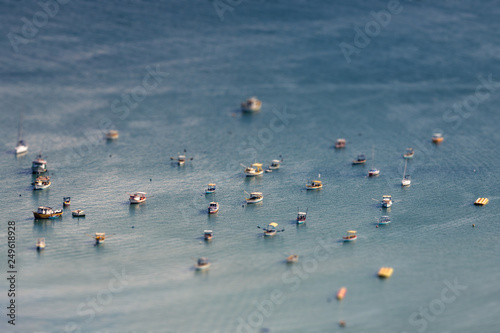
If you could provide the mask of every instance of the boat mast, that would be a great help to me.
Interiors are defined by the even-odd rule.
[[[24,112],[24,108],[23,106],[23,111],[21,115],[19,126],[18,133],[18,143],[21,139],[22,135],[22,128],[23,116]]]
[[[374,168],[374,145],[372,145],[372,171]]]
[[[405,159],[405,165],[404,170],[403,181],[405,179],[406,171],[407,163],[407,159]]]

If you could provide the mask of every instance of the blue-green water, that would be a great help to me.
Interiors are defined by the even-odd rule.
[[[404,1],[386,26],[347,62],[338,44],[343,42],[354,46],[355,26],[363,27],[373,19],[369,12],[387,10],[389,1],[296,1],[234,1],[232,8],[219,17],[211,1],[161,3],[145,1],[109,2],[71,2],[59,5],[58,12],[15,52],[7,36],[10,31],[22,36],[23,16],[30,20],[41,8],[35,2],[2,1],[0,50],[1,146],[2,191],[1,267],[7,277],[7,221],[16,220],[17,315],[15,327],[7,323],[7,279],[2,278],[0,331],[16,332],[497,332],[499,323],[499,180],[498,133],[500,90],[496,83],[482,88],[479,76],[500,83],[498,3],[491,1]],[[40,150],[47,160],[53,186],[49,190],[32,192],[30,165]],[[282,169],[255,179],[245,178],[239,163],[268,162],[283,155]],[[60,220],[34,221],[32,212],[41,204],[61,208],[63,196],[71,196],[73,202]],[[389,193],[396,200],[389,214],[393,223],[376,228],[374,220],[384,214],[375,200]],[[30,146],[27,154],[16,158],[12,151],[24,106],[24,138]],[[253,94],[264,102],[261,112],[250,116],[239,113],[239,103]],[[400,188],[404,165],[401,154],[412,145],[416,155],[407,165],[413,181],[410,188]],[[286,231],[266,240],[257,226],[275,221]],[[192,261],[203,255],[213,260],[209,273],[195,274]],[[266,195],[262,204],[244,206],[245,191],[260,190]],[[151,196],[144,205],[129,206],[127,192],[144,191]],[[305,183],[320,174],[325,187],[319,192],[305,192]],[[185,149],[194,159],[181,168],[169,160]],[[106,126],[120,130],[119,140],[104,142],[102,130]],[[114,235],[98,248],[87,235],[97,232]],[[307,224],[297,227],[294,223],[298,207],[309,210]],[[380,177],[368,180],[373,145]],[[358,240],[350,245],[339,242],[346,231],[358,230]],[[394,267],[394,275],[386,281],[375,276],[381,266]],[[217,216],[207,216],[206,209],[213,197],[222,205]],[[350,161],[362,152],[370,158],[365,166],[352,166]],[[338,152],[331,147],[338,136],[347,138],[347,148]],[[300,254],[300,262],[288,267],[283,261],[290,252]],[[217,194],[208,197],[202,194],[208,182],[217,182]],[[446,140],[439,146],[431,144],[432,132],[442,131]],[[478,101],[479,105],[452,112],[454,103]],[[34,247],[37,237],[46,237],[47,248],[38,254]],[[201,240],[204,229],[214,229],[214,240],[208,245]],[[489,197],[490,203],[483,208],[471,205],[477,197]],[[334,295],[341,286],[348,288],[345,300],[338,302]],[[72,219],[70,210],[85,209],[86,219]],[[133,91],[137,102],[124,102]],[[157,70],[155,79],[146,75]]]

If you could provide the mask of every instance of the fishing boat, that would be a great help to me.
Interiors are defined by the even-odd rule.
[[[262,168],[262,164],[260,163],[253,163],[250,167],[244,166],[245,165],[241,164],[245,168],[244,172],[247,177],[253,177],[262,175],[264,172]]]
[[[359,154],[361,155],[358,155],[357,159],[352,161],[352,163],[353,165],[357,165],[366,163],[366,158],[364,154]]]
[[[219,203],[217,202],[210,202],[210,203],[208,207],[208,213],[210,214],[214,214],[218,212],[219,210]]]
[[[297,224],[302,224],[306,222],[306,218],[308,209],[306,209],[306,212],[300,212],[302,211],[298,210],[296,221]]]
[[[93,237],[95,240],[96,245],[100,244],[105,242],[106,237],[105,233],[100,233],[96,232],[94,237]]]
[[[21,115],[20,124],[19,122],[18,137],[17,144],[15,148],[16,155],[18,155],[26,153],[28,150],[28,146],[24,140],[22,140],[22,129],[23,115]]]
[[[32,163],[32,173],[36,174],[41,173],[43,173],[47,171],[47,164],[46,160],[43,159],[41,153],[39,153],[37,157]]]
[[[273,170],[268,168],[268,169],[265,170],[266,173],[272,173],[273,171]]]
[[[263,201],[263,194],[260,192],[253,192],[249,193],[245,191],[245,193],[250,197],[246,198],[245,199],[247,204],[251,204],[256,203]]]
[[[146,201],[146,193],[144,192],[137,192],[133,194],[129,194],[129,198],[130,204],[138,204],[142,203]]]
[[[204,271],[209,269],[211,265],[211,264],[208,259],[209,258],[201,257],[203,258],[199,258],[194,266],[196,271]]]
[[[381,225],[385,225],[390,223],[391,221],[389,217],[390,216],[383,216],[378,220],[378,224]]]
[[[107,140],[111,140],[118,139],[119,137],[119,132],[116,130],[109,130],[106,134],[106,138]]]
[[[392,197],[389,195],[383,195],[382,203],[382,207],[384,208],[388,208],[392,206]]]
[[[53,219],[61,217],[63,215],[63,211],[61,209],[55,210],[54,210],[50,207],[39,206],[37,212],[33,211],[34,217],[36,219]]]
[[[414,154],[414,149],[412,148],[407,148],[406,152],[407,153],[403,154],[403,158],[408,159],[409,159],[413,158]]]
[[[72,216],[75,217],[85,217],[85,213],[84,210],[79,209],[77,210],[72,211]]]
[[[255,97],[252,97],[241,103],[241,108],[243,112],[255,112],[260,111],[262,104],[262,102]]]
[[[36,244],[36,249],[39,251],[44,249],[46,245],[45,242],[45,238],[38,238]]]
[[[290,264],[293,263],[297,263],[299,258],[300,257],[296,254],[291,254],[293,255],[288,256],[286,260],[286,262]]]
[[[276,235],[277,232],[282,232],[286,229],[278,230],[276,228],[278,225],[278,223],[272,222],[266,227],[261,227],[259,226],[257,227],[263,229],[265,238],[266,237],[268,237]]]
[[[355,241],[357,238],[357,231],[349,230],[348,232],[347,230],[347,235],[342,237],[344,242],[348,242]]]
[[[335,147],[337,149],[345,148],[346,144],[346,140],[344,138],[340,138],[336,140]]]
[[[63,206],[70,206],[71,202],[71,201],[70,197],[64,197],[63,200]]]
[[[314,190],[321,189],[323,186],[322,182],[318,180],[312,180],[310,183],[306,184],[306,189],[309,190]]]
[[[270,165],[269,168],[269,169],[273,170],[278,169],[280,168],[280,164],[281,162],[282,161],[274,159],[276,160],[272,160]]]
[[[214,183],[209,183],[205,193],[208,194],[210,194],[215,193],[216,189],[216,184]]]
[[[405,162],[404,173],[403,178],[401,184],[403,187],[412,185],[411,184],[411,182],[410,175],[406,175],[407,161],[406,159]]]
[[[170,157],[171,160],[177,160],[177,162],[179,166],[183,166],[188,159],[189,161],[193,160],[193,157],[189,158],[190,159],[186,158],[186,149],[184,149],[184,153],[182,154],[178,153],[178,157],[177,158],[173,157]]]
[[[441,143],[444,139],[442,133],[434,133],[432,137],[432,142],[435,143]]]
[[[213,231],[211,230],[204,230],[204,240],[207,241],[211,241],[213,237]]]
[[[374,167],[374,147],[372,147],[372,168],[369,170],[368,175],[369,177],[378,176],[380,172],[381,171],[375,168]]]
[[[38,176],[33,184],[33,190],[43,190],[51,186],[50,178],[48,176],[46,177],[39,176],[39,178]]]

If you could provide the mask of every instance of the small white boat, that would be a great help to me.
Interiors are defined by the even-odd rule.
[[[406,152],[407,153],[403,154],[403,158],[408,159],[413,158],[414,154],[414,149],[412,148],[407,148]]]
[[[214,183],[209,183],[205,193],[208,194],[210,194],[215,193],[216,189],[216,184]]]
[[[249,193],[245,191],[249,197],[247,198],[245,198],[247,204],[251,204],[256,203],[263,201],[263,194],[260,192],[253,192]]]
[[[335,144],[335,148],[338,149],[345,148],[346,144],[346,140],[344,138],[341,138],[337,139],[337,140]]]
[[[41,250],[43,250],[46,246],[45,242],[45,238],[38,238],[37,241],[36,245],[36,249],[40,251]]]
[[[22,129],[23,115],[21,115],[21,116],[18,133],[18,137],[17,144],[15,148],[16,155],[18,155],[26,153],[28,150],[28,146],[24,140],[22,140]]]
[[[119,137],[119,132],[116,130],[109,130],[106,134],[106,139],[111,140],[118,139]]]
[[[356,240],[357,238],[357,231],[349,230],[351,231],[347,231],[347,235],[343,237],[342,237],[344,242],[351,242]]]
[[[297,214],[296,223],[298,224],[302,224],[306,222],[307,213],[308,209],[307,208],[306,212],[302,212],[299,210]]]
[[[253,177],[262,175],[264,172],[262,168],[262,164],[260,163],[254,163],[249,167],[247,167],[242,164],[241,165],[246,168],[245,169],[244,172],[247,177]]]
[[[378,220],[378,224],[381,225],[385,225],[390,223],[391,221],[389,217],[390,216],[383,216]]]
[[[85,213],[84,210],[79,209],[77,210],[72,211],[72,216],[75,217],[85,217]]]
[[[48,176],[46,177],[39,176],[39,178],[38,176],[33,184],[33,190],[43,190],[51,186],[50,178]]]
[[[208,259],[209,258],[202,257],[197,260],[197,262],[194,267],[196,271],[205,271],[209,269],[211,265],[211,264]]]
[[[266,169],[265,172],[267,173],[271,173],[274,171],[271,169]]]
[[[286,260],[288,264],[289,263],[297,263],[299,259],[299,256],[297,254],[293,254],[289,256],[288,256]]]
[[[241,103],[241,108],[243,112],[255,112],[260,111],[262,104],[262,102],[255,97],[252,97]]]
[[[211,202],[208,207],[208,213],[210,214],[214,214],[218,212],[219,210],[219,203],[217,202]]]
[[[32,163],[32,173],[36,174],[41,173],[43,173],[47,171],[47,161],[43,159],[41,153],[37,156],[37,157]]]
[[[207,241],[211,241],[213,237],[213,231],[211,230],[204,230],[204,240]]]
[[[382,203],[382,207],[384,208],[388,208],[392,206],[392,197],[389,195],[383,195]]]
[[[144,192],[137,192],[133,194],[129,194],[129,198],[130,204],[137,204],[142,203],[146,201],[146,193]]]
[[[281,162],[282,161],[274,159],[276,160],[272,160],[270,165],[269,168],[269,169],[273,170],[278,169],[280,168],[280,164]]]
[[[412,185],[411,184],[411,182],[410,175],[406,175],[407,161],[406,159],[405,161],[405,165],[403,178],[401,183],[403,187]]]
[[[193,161],[193,157],[189,158],[188,160],[186,157],[186,149],[184,149],[184,154],[182,154],[178,153],[178,158],[170,157],[171,160],[177,160],[177,162],[179,166],[183,166],[187,160],[191,161],[192,159]]]
[[[279,232],[282,232],[286,229],[278,230],[276,228],[278,225],[278,223],[272,222],[266,227],[261,227],[259,226],[257,227],[263,229],[264,233],[263,235],[266,237],[270,237],[276,235],[278,231]]]

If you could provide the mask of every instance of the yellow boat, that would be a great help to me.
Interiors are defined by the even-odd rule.
[[[314,190],[321,189],[323,186],[321,181],[318,180],[314,180],[310,182],[312,183],[306,184],[306,189],[309,190]]]
[[[393,268],[391,267],[381,267],[378,273],[378,277],[383,278],[387,278],[391,277],[391,276],[393,272]]]
[[[474,203],[474,205],[478,205],[482,206],[486,205],[489,201],[488,198],[478,198]]]
[[[343,287],[339,289],[336,296],[339,301],[343,299],[344,298],[347,291],[348,290],[344,287]]]

